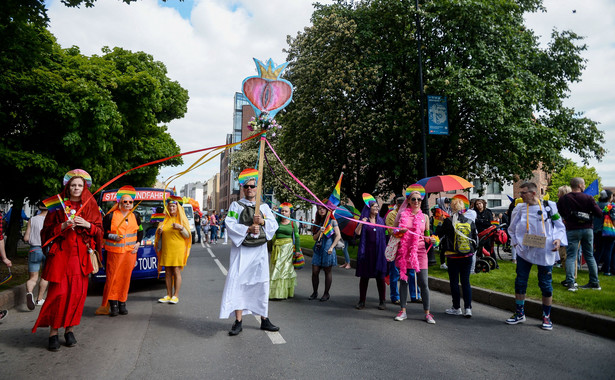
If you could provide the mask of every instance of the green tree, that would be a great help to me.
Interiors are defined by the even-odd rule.
[[[44,9],[36,8],[38,1],[30,1],[26,5],[12,4],[8,7],[0,7],[0,41],[5,41],[0,46],[0,169],[4,174],[7,185],[0,188],[0,198],[12,201],[14,209],[11,215],[19,215],[24,199],[35,200],[50,196],[59,191],[62,177],[68,170],[79,167],[86,169],[94,179],[93,190],[122,172],[153,160],[179,153],[179,148],[162,124],[183,116],[187,109],[188,93],[178,83],[168,78],[165,66],[144,52],[135,53],[119,48],[103,48],[103,55],[89,57],[82,55],[76,47],[62,49],[47,30]],[[146,186],[153,184],[161,165],[178,165],[183,161],[177,158],[161,164],[134,171],[117,181],[113,186],[129,185]],[[16,218],[11,218],[7,252],[15,252],[19,230]]]
[[[551,200],[557,201],[557,195],[559,187],[569,185],[572,178],[579,177],[584,179],[586,186],[588,186],[598,178],[599,188],[600,190],[602,188],[601,179],[594,167],[581,166],[581,167],[571,160],[567,159],[562,168],[551,176],[549,187],[547,192]]]
[[[603,157],[603,134],[594,122],[562,104],[571,83],[579,80],[585,61],[580,54],[585,48],[576,34],[568,31],[554,32],[548,48],[540,48],[535,34],[523,25],[523,13],[541,10],[540,0],[433,0],[422,2],[418,15],[422,25],[425,92],[447,96],[450,134],[446,136],[428,136],[428,175],[455,174],[471,179],[513,181],[515,174],[525,178],[541,163],[546,170],[557,168],[564,150],[572,151],[585,159]],[[285,76],[296,87],[293,102],[279,118],[283,126],[280,147],[292,169],[301,177],[312,175],[317,179],[312,185],[324,194],[343,167],[345,174],[342,190],[356,203],[363,192],[378,194],[397,192],[422,177],[417,49],[414,1],[378,0],[351,1],[339,0],[331,5],[318,5],[312,17],[312,25],[288,40],[288,69]]]

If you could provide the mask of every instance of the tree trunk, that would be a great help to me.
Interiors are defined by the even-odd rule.
[[[15,258],[17,251],[17,246],[20,239],[22,239],[21,230],[22,224],[23,222],[21,216],[24,201],[24,197],[12,199],[13,203],[11,214],[10,221],[8,225],[7,238],[5,244],[6,253],[8,258]]]

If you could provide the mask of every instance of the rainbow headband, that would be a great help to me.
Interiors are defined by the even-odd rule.
[[[254,179],[257,184],[258,180],[258,170],[253,168],[249,168],[244,170],[239,174],[238,179],[239,184],[243,186],[243,185],[249,181],[249,180]]]
[[[419,192],[421,196],[421,198],[424,198],[426,193],[425,190],[425,188],[419,184],[416,184],[416,183],[409,186],[408,187],[405,192],[406,197],[411,196],[409,195],[413,192]]]
[[[121,198],[125,195],[131,196],[130,197],[134,200],[136,197],[136,191],[134,187],[130,186],[124,186],[119,189],[118,190],[116,195],[117,201],[118,202],[120,202]]]
[[[454,195],[452,199],[459,199],[463,202],[465,210],[466,212],[469,208],[469,201],[467,197],[461,194]]]
[[[85,170],[79,169],[73,169],[65,174],[63,181],[63,185],[65,186],[69,182],[71,178],[77,176],[77,177],[81,177],[85,180],[86,184],[87,187],[90,188],[92,184],[92,179],[90,175]]]
[[[282,207],[288,207],[291,212],[292,212],[293,208],[292,204],[288,202],[283,202],[285,203],[280,204],[278,210],[279,208],[279,212],[281,212]]]
[[[367,193],[363,193],[362,196],[363,200],[368,207],[371,207],[370,203],[374,202],[375,204],[376,202],[376,201],[374,197],[371,194]]]
[[[183,198],[178,196],[172,195],[170,195],[166,200],[167,204],[178,203],[176,204],[183,205]]]

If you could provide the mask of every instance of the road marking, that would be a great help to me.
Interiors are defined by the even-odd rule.
[[[265,332],[273,344],[286,344],[286,342],[279,332],[273,332],[265,331]],[[226,269],[221,263],[215,256],[209,246],[207,249],[209,253],[225,277],[228,275],[228,271]],[[260,323],[261,319],[260,316],[253,315],[256,320]]]
[[[223,274],[225,275],[223,276],[227,276],[228,272],[227,271],[218,259],[214,259],[214,260]]]

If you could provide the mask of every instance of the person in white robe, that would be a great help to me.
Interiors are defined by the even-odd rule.
[[[529,275],[532,265],[536,265],[538,269],[538,283],[542,293],[543,322],[541,327],[545,330],[552,330],[552,323],[550,318],[552,299],[552,269],[554,264],[559,258],[558,247],[567,245],[566,230],[555,203],[550,201],[541,201],[538,195],[538,190],[536,184],[532,182],[525,182],[520,187],[520,192],[523,202],[517,205],[513,210],[508,231],[511,237],[511,244],[515,247],[517,255],[517,264],[515,286],[516,310],[512,317],[506,320],[507,324],[518,324],[526,321],[525,315],[524,304]]]
[[[261,315],[261,329],[268,331],[278,331],[279,327],[273,325],[268,318],[269,282],[269,269],[267,241],[271,240],[278,228],[278,224],[268,205],[264,203],[260,205],[260,214],[254,212],[256,196],[257,173],[246,179],[243,171],[238,178],[243,179],[240,184],[243,188],[244,198],[232,203],[229,208],[226,219],[226,229],[232,244],[231,248],[229,268],[222,297],[220,319],[226,319],[235,314],[235,321],[228,335],[238,335],[242,330],[242,316],[249,314]]]

